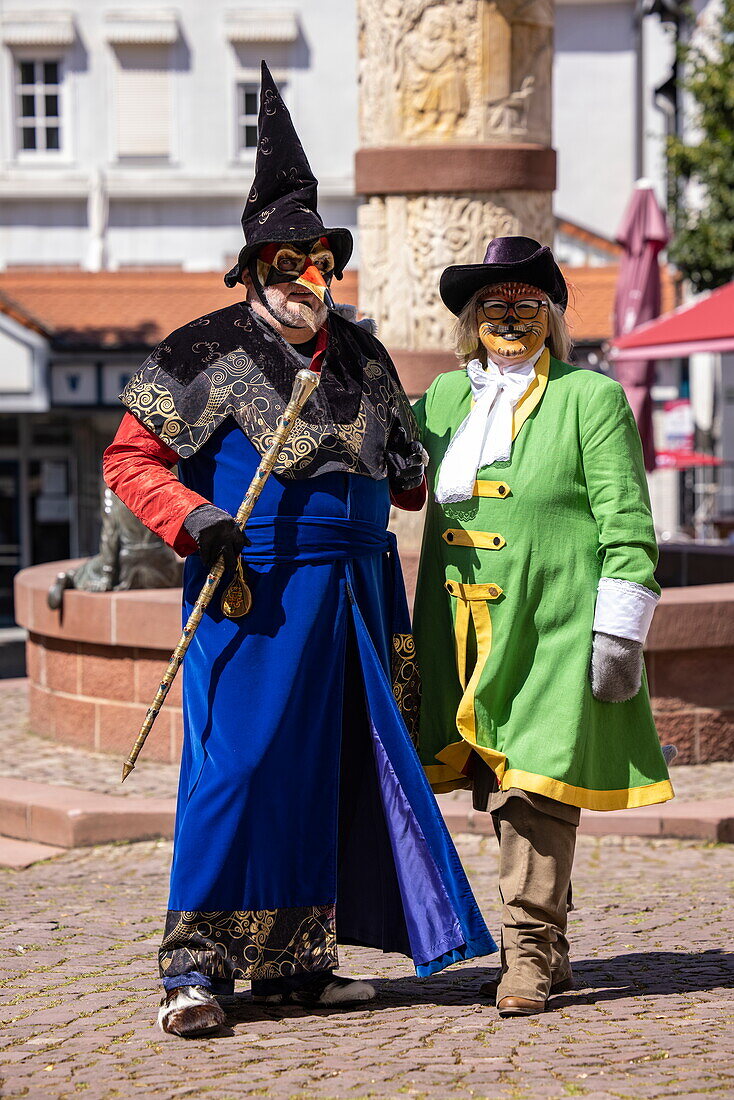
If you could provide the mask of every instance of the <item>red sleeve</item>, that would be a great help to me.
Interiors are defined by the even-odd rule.
[[[197,551],[195,540],[183,529],[183,522],[193,509],[210,501],[182,485],[171,469],[179,460],[178,455],[132,415],[126,412],[112,444],[106,449],[103,459],[103,473],[106,484],[145,525],[183,557]]]
[[[399,493],[395,493],[391,490],[390,496],[392,504],[397,508],[408,511],[420,511],[423,507],[427,498],[427,484],[425,474],[421,485],[413,489]]]

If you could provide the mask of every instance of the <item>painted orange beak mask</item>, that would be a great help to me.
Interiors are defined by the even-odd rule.
[[[326,237],[310,242],[286,243],[275,243],[266,245],[259,251],[256,261],[256,269],[257,281],[264,287],[283,282],[294,282],[307,288],[322,302],[332,309],[333,305],[329,287],[334,274],[335,260]]]
[[[479,338],[493,361],[501,363],[523,362],[531,358],[545,343],[549,329],[548,302],[544,293],[536,288],[522,283],[504,283],[488,287],[479,298],[477,305],[477,325]]]

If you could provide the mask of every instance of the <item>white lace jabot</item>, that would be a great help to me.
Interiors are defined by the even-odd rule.
[[[541,349],[529,359],[503,371],[490,360],[485,368],[478,358],[471,360],[466,367],[474,402],[472,409],[457,430],[450,443],[442,462],[435,498],[440,504],[468,500],[472,495],[478,469],[494,462],[507,460],[511,455],[513,411],[535,378],[535,365],[545,348]]]

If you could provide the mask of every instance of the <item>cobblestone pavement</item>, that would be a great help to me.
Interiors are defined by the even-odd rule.
[[[27,708],[25,684],[21,681],[0,681],[0,775],[70,786],[111,795],[174,797],[177,789],[178,765],[147,762],[143,753],[133,774],[123,786],[119,781],[121,758],[104,754],[92,753],[58,744],[27,733]],[[734,792],[734,761],[705,765],[674,766],[671,770],[676,795],[683,801],[731,797]],[[462,798],[464,792],[457,792],[454,797]]]
[[[580,990],[554,999],[554,1010],[541,1017],[502,1021],[477,992],[488,971],[474,961],[423,981],[411,976],[407,960],[363,949],[342,951],[343,972],[376,977],[381,1000],[368,1009],[327,1013],[288,1009],[266,1011],[252,1005],[246,991],[227,1001],[231,1025],[221,1037],[184,1041],[157,1033],[152,1022],[158,1002],[152,969],[160,933],[170,846],[164,841],[80,850],[20,872],[0,872],[0,905],[4,932],[0,954],[0,1001],[4,1023],[0,1039],[0,1096],[58,1100],[169,1097],[270,1097],[274,1100],[362,1100],[379,1097],[437,1100],[552,1100],[575,1096],[598,1100],[734,1096],[734,963],[731,900],[734,883],[734,846],[707,846],[671,841],[617,841],[580,838],[574,883],[578,908],[571,920],[572,947]],[[496,853],[491,838],[462,837],[458,845],[492,929],[498,928],[495,898]]]
[[[27,690],[23,681],[0,681],[0,776],[50,783],[107,794],[124,796],[175,797],[177,789],[178,765],[148,762],[142,755],[133,773],[124,785],[119,781],[123,757],[85,751],[32,735],[27,730],[28,713]],[[135,735],[131,731],[131,743]]]

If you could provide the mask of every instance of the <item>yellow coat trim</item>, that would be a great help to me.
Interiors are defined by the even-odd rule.
[[[505,482],[498,482],[483,480],[477,480],[474,485],[473,492],[473,497],[490,498],[498,498],[503,499],[512,494],[509,485]]]
[[[488,764],[495,773],[500,781],[506,767],[506,757],[501,753],[465,739],[465,730],[460,730],[462,740],[452,743],[444,748],[436,755],[436,759],[446,764],[455,772],[462,775],[466,775],[469,762],[472,752],[476,752],[484,762]]]
[[[444,531],[442,537],[447,544],[463,547],[471,547],[492,550],[500,550],[507,544],[504,537],[497,533],[476,531],[460,529],[449,529]]]
[[[515,408],[513,414],[512,440],[514,440],[527,419],[540,402],[547,386],[550,366],[550,352],[546,347],[535,365],[535,378]]]
[[[457,599],[456,616],[454,627],[456,667],[463,694],[457,710],[456,721],[461,740],[447,746],[435,757],[460,775],[466,775],[467,767],[472,752],[477,752],[501,779],[505,766],[505,756],[477,744],[474,700],[478,684],[491,651],[492,639],[492,625],[487,601],[498,597],[503,593],[499,586],[488,584],[469,584],[447,581],[445,587]],[[470,620],[474,622],[477,650],[476,664],[467,682],[466,656]]]
[[[465,584],[461,582],[448,580],[444,585],[449,594],[463,601],[480,601],[495,600],[504,593],[498,585],[490,583]]]
[[[674,797],[673,785],[667,780],[641,787],[608,791],[584,789],[543,776],[516,769],[507,769],[504,755],[477,745],[471,745],[462,740],[451,744],[439,753],[437,759],[445,761],[444,765],[427,766],[424,770],[436,794],[469,786],[470,782],[462,772],[467,766],[471,753],[475,750],[496,773],[501,790],[505,791],[513,787],[548,797],[565,804],[596,811],[611,811],[636,808],[662,803]]]
[[[511,768],[506,770],[499,781],[503,791],[513,787],[543,795],[565,804],[577,806],[581,808],[600,811],[609,811],[646,806],[664,802],[674,797],[674,792],[670,781],[666,780],[640,787],[607,791],[585,789],[543,776]]]
[[[471,601],[462,599],[457,602],[455,629],[457,668],[460,682],[464,692],[457,711],[456,720],[458,729],[463,738],[473,745],[477,744],[474,698],[481,674],[491,651],[492,635],[491,619],[486,602],[475,600]],[[476,634],[477,658],[471,677],[467,683],[466,670],[466,657],[470,617],[473,621]]]
[[[472,782],[465,776],[459,774],[452,768],[447,765],[440,764],[424,766],[424,772],[435,794],[446,793],[458,789],[469,789]]]

